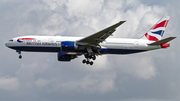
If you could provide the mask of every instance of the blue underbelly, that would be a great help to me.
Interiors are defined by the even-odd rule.
[[[129,49],[101,49],[100,53],[103,54],[129,54],[143,52],[147,50],[143,50]]]

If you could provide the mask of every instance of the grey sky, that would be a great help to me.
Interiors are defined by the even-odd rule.
[[[0,30],[1,38],[0,43],[1,50],[0,57],[0,99],[3,101],[53,101],[65,100],[74,101],[84,100],[107,101],[111,100],[124,101],[180,101],[180,73],[179,40],[179,23],[180,9],[178,0],[148,0],[150,1],[144,0],[0,0]],[[174,36],[178,37],[171,42],[171,47],[167,49],[156,50],[149,52],[127,55],[115,55],[99,56],[94,65],[93,66],[83,65],[81,62],[84,57],[82,56],[68,63],[61,62],[57,61],[57,53],[36,53],[22,52],[23,59],[19,61],[17,52],[4,46],[4,43],[13,37],[27,35],[54,35],[77,36],[87,36],[105,28],[121,20],[125,20],[128,21],[118,28],[112,37],[139,38],[154,24],[165,15],[169,15],[171,18],[164,37]]]

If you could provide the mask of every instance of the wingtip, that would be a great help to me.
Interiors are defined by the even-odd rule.
[[[178,38],[176,37],[170,37],[173,39]]]
[[[122,22],[127,22],[125,21],[119,21]]]
[[[121,21],[118,23],[125,23],[127,21]]]

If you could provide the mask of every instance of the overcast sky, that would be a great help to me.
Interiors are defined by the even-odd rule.
[[[1,37],[0,44],[1,49],[0,56],[0,100],[5,101],[77,101],[81,100],[98,101],[175,101],[180,101],[180,57],[179,36],[180,10],[180,0],[0,0],[0,33]],[[26,35],[50,35],[81,36],[85,37],[103,29],[121,20],[125,20],[128,21],[118,28],[112,37],[125,38],[139,38],[145,34],[158,20],[165,15],[169,15],[171,18],[165,33],[164,37],[172,36],[179,37],[172,41],[170,48],[135,54],[127,55],[114,55],[98,56],[98,57],[93,66],[85,65],[81,63],[84,56],[66,63],[57,61],[57,53],[38,53],[22,52],[23,59],[19,61],[18,55],[15,51],[7,48],[4,44],[10,39],[14,37]]]

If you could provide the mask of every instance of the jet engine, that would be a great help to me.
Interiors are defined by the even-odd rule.
[[[71,61],[71,60],[76,58],[78,56],[74,55],[70,55],[62,53],[58,53],[58,57],[57,55],[58,59],[58,61]]]
[[[65,52],[71,52],[75,50],[76,48],[77,50],[77,47],[75,43],[76,42],[70,41],[62,41],[61,44],[61,50]]]

